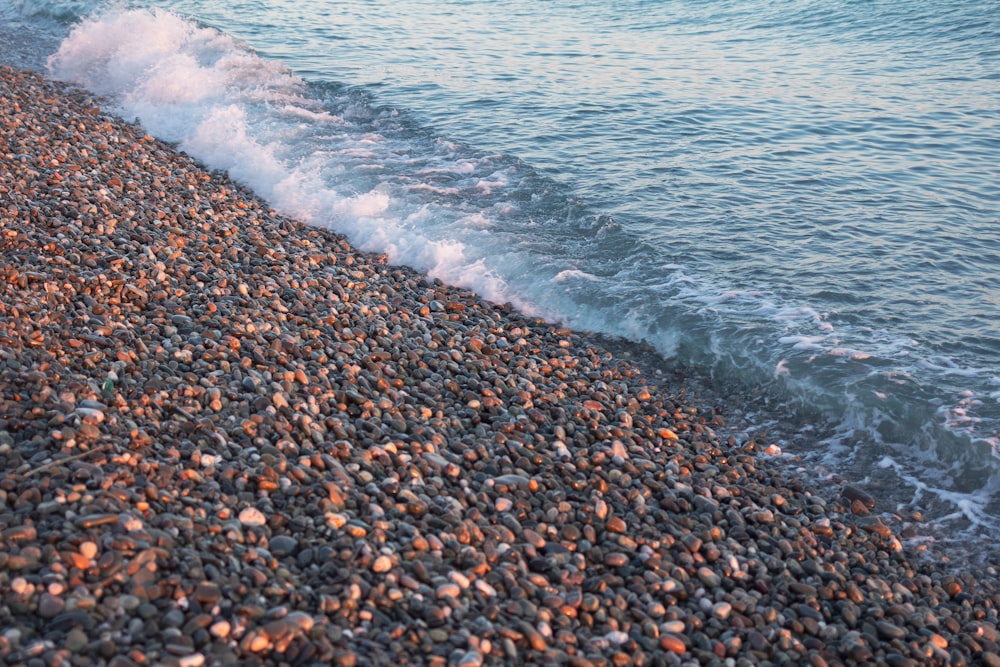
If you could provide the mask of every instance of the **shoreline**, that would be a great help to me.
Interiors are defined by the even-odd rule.
[[[551,326],[354,249],[338,234],[281,218],[250,193],[98,108],[92,97],[0,65],[2,286],[0,308],[0,655],[4,660],[56,664],[430,664],[675,664],[732,660],[746,664],[1000,664],[996,570],[982,578],[906,549],[893,527],[871,514],[873,499],[858,487],[813,489],[755,444],[719,438],[716,406],[691,401],[683,379],[667,374],[659,389],[633,364],[604,351],[594,337]]]

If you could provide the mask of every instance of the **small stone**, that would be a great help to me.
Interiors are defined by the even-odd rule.
[[[714,588],[721,585],[721,577],[709,568],[703,566],[697,570],[697,575],[704,585],[710,588]]]
[[[53,618],[64,611],[66,604],[63,599],[46,592],[40,596],[37,610],[39,615],[43,618],[49,619]]]
[[[266,650],[271,644],[270,640],[260,632],[251,632],[244,638],[243,643],[251,652],[261,652]]]
[[[285,619],[288,623],[296,627],[301,633],[307,633],[315,626],[315,621],[311,615],[301,611],[292,611]]]
[[[12,579],[10,583],[10,587],[11,591],[18,595],[23,596],[29,594],[33,587],[27,580],[26,578],[18,576]]]
[[[219,601],[221,597],[221,592],[218,585],[211,582],[205,581],[198,584],[195,589],[193,596],[197,601],[205,605],[212,605]]]
[[[119,597],[119,602],[123,610],[127,612],[132,612],[138,609],[141,604],[141,601],[136,595],[126,594]]]
[[[268,622],[259,630],[272,642],[278,642],[288,637],[299,634],[299,629],[295,623],[291,621],[286,617]]]
[[[875,508],[877,503],[874,497],[858,487],[853,485],[846,485],[841,492],[844,498],[851,502],[858,502],[862,508],[869,509]]]
[[[533,650],[540,652],[546,651],[547,646],[545,640],[537,630],[531,625],[524,621],[518,621],[518,628],[524,636]]]
[[[722,620],[726,620],[729,616],[732,610],[732,606],[730,603],[722,601],[715,604],[712,608],[712,614]]]
[[[628,564],[630,558],[626,554],[619,552],[608,552],[604,558],[604,563],[610,567],[622,567]]]
[[[678,636],[670,633],[661,635],[659,642],[660,647],[664,650],[672,652],[678,655],[684,654],[687,650],[684,641]]]
[[[879,621],[876,625],[877,630],[880,635],[888,639],[902,639],[906,637],[906,631],[898,626],[886,621]]]
[[[860,500],[852,500],[851,503],[851,511],[853,515],[865,517],[869,515],[870,513],[869,509],[865,503]]]
[[[456,583],[446,583],[437,587],[436,592],[436,597],[439,599],[449,597],[458,598],[461,594],[461,589]]]
[[[604,637],[608,642],[612,644],[619,645],[626,643],[629,639],[628,633],[621,631],[611,631]]]
[[[530,479],[522,475],[514,474],[505,474],[494,479],[495,486],[499,488],[503,487],[508,488],[520,488],[527,489],[530,484]]]
[[[128,657],[121,655],[114,655],[108,663],[108,667],[138,667],[137,663]]]
[[[293,537],[286,535],[278,535],[271,538],[269,544],[270,550],[274,556],[279,558],[292,555],[298,551],[298,541]]]
[[[497,590],[484,579],[475,579],[475,587],[479,592],[488,597],[493,597],[497,595]]]
[[[150,603],[146,602],[140,605],[137,610],[136,610],[140,617],[147,620],[160,615],[160,611],[156,606]]]
[[[918,667],[917,661],[911,658],[902,655],[894,652],[893,653],[889,653],[884,657],[889,667]]]
[[[33,526],[19,526],[6,529],[2,531],[2,536],[5,541],[12,542],[36,540],[37,536],[37,529]]]
[[[65,648],[72,653],[78,653],[87,647],[89,640],[86,633],[79,629],[72,629],[67,634],[64,643]]]
[[[980,658],[983,664],[987,667],[1000,667],[1000,656],[996,653],[989,651],[984,651]]]
[[[760,632],[756,630],[751,630],[748,634],[747,639],[750,645],[754,650],[763,651],[767,649],[769,645],[769,643],[765,636]]]
[[[118,515],[106,513],[104,514],[97,514],[81,517],[76,520],[77,524],[82,528],[87,529],[118,522]]]
[[[185,656],[191,654],[194,647],[192,638],[183,635],[178,635],[167,638],[164,644],[165,649],[171,654],[179,656]]]
[[[177,660],[180,667],[202,667],[205,663],[205,656],[200,653],[193,653],[181,657]]]
[[[686,631],[686,625],[684,621],[678,620],[672,620],[661,624],[661,631],[665,633],[670,633],[678,635],[684,635]]]
[[[209,632],[214,636],[223,639],[229,636],[231,629],[231,625],[229,621],[225,620],[221,620],[212,624],[209,628]]]
[[[527,542],[537,549],[541,549],[545,547],[546,541],[538,532],[526,528],[523,532],[523,536]]]
[[[183,624],[185,619],[184,614],[180,609],[173,608],[162,615],[161,624],[166,627],[181,627]]]
[[[389,571],[393,566],[392,558],[383,554],[376,558],[372,565],[372,571],[378,573],[384,573]]]
[[[78,548],[79,553],[86,559],[91,560],[95,558],[98,552],[98,545],[92,541],[85,541],[80,544]]]
[[[267,520],[264,514],[259,510],[253,507],[249,507],[242,510],[238,517],[241,524],[248,527],[257,527],[267,525]]]
[[[483,655],[477,651],[472,651],[465,653],[457,662],[458,667],[480,667],[483,663]]]
[[[809,598],[815,598],[817,595],[817,590],[815,587],[805,583],[797,582],[793,582],[789,584],[789,590],[799,595]]]
[[[607,520],[606,529],[607,527],[608,532],[619,534],[625,533],[627,529],[627,525],[625,521],[618,517],[612,517]]]

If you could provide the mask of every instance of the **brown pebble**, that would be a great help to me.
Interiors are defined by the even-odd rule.
[[[875,498],[865,491],[856,486],[848,484],[844,487],[841,493],[844,498],[851,502],[857,501],[863,506],[868,509],[872,509],[876,507],[876,502]]]
[[[629,559],[628,555],[620,552],[610,552],[604,555],[604,563],[610,567],[623,567],[629,563]]]
[[[662,635],[659,640],[659,646],[664,650],[672,652],[678,655],[682,655],[687,651],[684,641],[677,635],[667,633]]]
[[[221,592],[217,584],[210,582],[201,582],[196,586],[193,597],[203,604],[213,604],[221,598]]]
[[[607,530],[612,533],[622,534],[627,531],[627,525],[624,520],[618,517],[612,517],[608,519],[606,526]]]
[[[541,652],[545,651],[547,647],[545,640],[537,630],[530,624],[521,620],[518,624],[518,628],[521,632],[531,648],[536,651]]]
[[[372,571],[378,573],[385,573],[392,569],[393,565],[393,562],[391,557],[385,555],[381,555],[375,559],[372,565]]]
[[[139,667],[138,664],[128,657],[121,655],[115,655],[108,661],[108,667]]]

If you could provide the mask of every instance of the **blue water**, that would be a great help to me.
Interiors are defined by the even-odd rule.
[[[747,419],[771,428],[784,449],[823,474],[837,474],[884,492],[890,510],[921,510],[951,536],[997,535],[1000,510],[1000,2],[749,2],[407,0],[126,2],[0,0],[0,25],[22,37],[6,56],[105,95],[121,114],[254,188],[276,208],[311,224],[332,226],[366,249],[555,321],[649,343],[670,363],[713,378],[723,392],[758,397]]]

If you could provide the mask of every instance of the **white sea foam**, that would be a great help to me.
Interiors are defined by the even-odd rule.
[[[782,336],[777,341],[786,345],[792,345],[793,349],[804,350],[820,349],[826,338],[819,336],[810,336],[798,335],[796,336]]]
[[[560,272],[554,276],[553,281],[558,282],[577,280],[585,280],[592,281],[597,280],[597,277],[590,273],[576,269],[567,269]]]
[[[262,195],[278,210],[311,224],[335,226],[366,250],[386,252],[394,262],[409,264],[445,281],[474,288],[489,299],[512,301],[531,311],[532,303],[508,290],[503,278],[488,265],[482,247],[469,254],[467,244],[450,237],[448,229],[436,228],[425,201],[405,202],[404,193],[382,183],[359,193],[346,173],[356,159],[380,161],[360,168],[380,170],[403,153],[378,132],[333,135],[325,143],[316,137],[344,126],[345,120],[306,95],[304,82],[283,68],[260,58],[234,39],[162,10],[113,10],[87,19],[75,27],[48,63],[53,74],[110,98],[125,117],[137,117],[149,132],[175,143],[213,168],[224,170]],[[426,177],[448,174],[473,177],[467,186],[488,195],[509,185],[509,176],[502,167],[477,177],[473,158],[463,159],[415,172]],[[440,186],[431,181],[410,183],[407,190],[438,195],[458,195],[461,186]],[[481,212],[460,217],[469,229],[489,229],[491,220]],[[343,182],[331,181],[328,174],[343,175]],[[455,151],[456,145],[444,143],[443,148]]]

